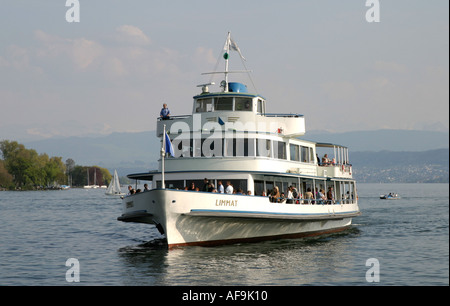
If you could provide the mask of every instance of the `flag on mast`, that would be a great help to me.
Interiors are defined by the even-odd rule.
[[[230,48],[233,49],[233,50],[238,52],[240,56],[243,60],[246,60],[243,56],[238,46],[235,41],[231,38],[231,35],[230,38]]]
[[[168,153],[172,156],[174,157],[174,151],[173,146],[167,133],[166,131],[165,134],[165,148],[164,148],[166,153]]]
[[[226,42],[224,46],[224,52],[225,50],[224,58],[227,59],[228,59],[229,55],[229,50],[231,49],[238,52],[242,60],[246,61],[246,60],[243,56],[237,44],[231,37],[231,33],[229,31]]]

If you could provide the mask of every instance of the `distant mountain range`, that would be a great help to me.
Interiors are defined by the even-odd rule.
[[[370,151],[424,151],[445,148],[449,148],[449,132],[424,131],[414,130],[396,130],[382,129],[384,130],[364,131],[359,131],[340,133],[333,133],[321,131],[313,131],[307,132],[303,138],[318,142],[332,143],[347,146],[351,152]]]
[[[364,131],[340,133],[334,133],[319,131],[308,132],[302,139],[319,142],[340,144],[348,147],[350,152],[350,160],[356,169],[368,168],[364,171],[376,171],[373,169],[390,169],[394,166],[423,165],[439,164],[438,168],[446,166],[446,177],[448,182],[448,164],[449,132],[397,130],[380,130],[376,131]],[[32,148],[41,153],[46,153],[50,156],[61,156],[65,160],[71,157],[78,165],[96,165],[112,170],[117,169],[121,176],[131,172],[139,172],[157,168],[157,162],[160,152],[160,142],[153,131],[135,133],[113,133],[107,136],[54,138],[23,143],[28,148]],[[355,169],[355,176],[364,176],[361,172]],[[370,178],[364,175],[365,180]],[[377,177],[377,181],[383,178]]]

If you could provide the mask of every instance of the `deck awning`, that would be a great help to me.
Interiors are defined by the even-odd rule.
[[[156,172],[148,172],[144,173],[140,173],[130,174],[126,176],[130,179],[139,180],[148,181],[152,181],[153,179],[154,174],[158,173]]]

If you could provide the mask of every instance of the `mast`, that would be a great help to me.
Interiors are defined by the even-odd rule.
[[[225,60],[225,72],[224,70],[225,77],[224,92],[228,92],[228,82],[229,60],[229,56],[231,37],[231,32],[228,32],[227,38],[226,41],[224,48],[225,52],[223,56]]]
[[[162,181],[162,189],[165,189],[165,158],[166,136],[166,126],[164,123],[163,129],[162,144],[161,153],[161,157],[162,165],[161,163]]]
[[[231,32],[228,32],[226,41],[223,50],[224,52],[223,57],[225,60],[225,71],[218,71],[202,73],[202,75],[216,74],[220,74],[223,73],[225,77],[225,79],[221,82],[220,86],[224,88],[224,92],[229,92],[229,88],[228,83],[229,80],[228,75],[231,73],[247,73],[252,72],[246,68],[244,63],[245,59],[236,43],[231,37]],[[229,71],[229,66],[230,50],[233,50],[238,52],[243,62],[244,66],[247,70],[237,71]],[[205,86],[214,84],[212,81],[211,83],[199,85],[199,87],[203,87]]]

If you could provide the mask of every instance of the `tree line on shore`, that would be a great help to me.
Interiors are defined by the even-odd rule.
[[[33,149],[27,149],[24,145],[14,141],[2,140],[0,144],[1,157],[0,162],[0,190],[34,190],[51,188],[62,185],[67,185],[79,187],[89,184],[108,185],[112,177],[108,169],[103,168],[96,166],[86,166],[76,165],[74,160],[69,158],[64,163],[61,157],[50,157],[45,153],[39,154]]]

